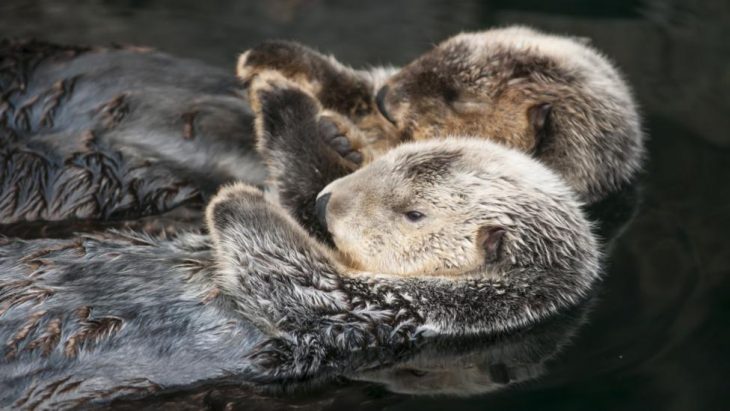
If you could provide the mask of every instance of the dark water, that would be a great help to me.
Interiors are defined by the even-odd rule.
[[[173,0],[165,1],[101,1],[3,0],[0,4],[0,36],[35,37],[65,43],[106,44],[113,42],[147,45],[181,56],[194,57],[232,70],[237,53],[266,38],[292,38],[335,54],[339,59],[356,66],[387,63],[403,64],[454,33],[513,23],[525,24],[555,32],[588,37],[626,72],[642,107],[648,136],[649,159],[640,186],[641,205],[635,218],[607,252],[606,279],[590,307],[547,331],[550,341],[560,340],[560,353],[541,351],[539,342],[521,351],[508,341],[498,348],[506,363],[520,363],[526,374],[499,390],[474,396],[430,396],[394,394],[378,383],[344,381],[295,398],[247,398],[233,408],[256,409],[289,406],[301,409],[373,409],[406,410],[469,409],[612,410],[616,409],[703,410],[730,409],[730,137],[730,2],[723,0],[684,1],[680,0],[579,1],[501,0],[488,2],[432,0],[334,2],[313,0],[286,0],[254,2]],[[225,407],[225,390],[194,395],[174,394],[154,400]],[[498,381],[505,370],[490,368],[485,374]],[[401,378],[422,378],[423,374],[412,370]],[[551,335],[563,329],[565,335]]]

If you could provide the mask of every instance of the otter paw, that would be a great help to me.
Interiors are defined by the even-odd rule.
[[[291,90],[300,92],[308,95],[308,93],[297,84],[276,71],[265,71],[256,76],[251,79],[248,89],[249,98],[254,111],[259,112],[261,107],[262,101],[266,96],[281,92],[285,90]]]
[[[279,339],[273,339],[264,341],[255,347],[252,353],[248,355],[251,367],[257,376],[264,378],[266,376],[280,374],[282,373],[282,368],[285,368],[293,363],[293,353],[290,345]]]
[[[320,117],[319,122],[320,133],[325,143],[342,157],[359,167],[363,162],[363,154],[358,150],[354,148],[348,136],[349,128],[342,121],[338,121],[333,117],[325,115]]]
[[[264,194],[260,188],[244,182],[236,182],[224,186],[214,195],[210,202],[211,203],[215,201],[226,201],[238,198],[246,198],[251,200],[249,201],[265,201]]]
[[[316,94],[316,88],[314,83],[312,69],[307,62],[312,59],[312,51],[297,43],[281,41],[270,41],[261,44],[243,53],[239,58],[237,64],[237,75],[246,85],[262,74],[268,72],[278,72],[281,76],[286,78],[311,94]]]
[[[240,55],[237,64],[237,75],[244,80],[250,79],[260,71],[273,70],[290,72],[298,68],[300,69],[302,56],[307,51],[304,47],[296,43],[284,41],[267,41],[252,48]]]
[[[301,378],[316,375],[321,369],[328,350],[319,343],[318,339],[310,334],[305,333],[298,339],[296,344],[280,339],[271,339],[259,344],[248,357],[251,368],[255,375],[253,378],[265,381],[274,379]]]
[[[216,238],[216,235],[233,226],[233,221],[254,220],[260,214],[260,210],[264,210],[269,209],[270,205],[265,198],[262,190],[244,183],[239,182],[221,188],[218,193],[213,196],[206,207],[205,214],[207,227],[212,235]]]
[[[267,130],[260,130],[270,132],[281,131],[267,128],[283,129],[292,129],[302,122],[316,115],[321,109],[318,102],[311,94],[294,82],[275,71],[265,71],[253,78],[248,88],[249,99],[252,109],[259,120],[264,120]]]

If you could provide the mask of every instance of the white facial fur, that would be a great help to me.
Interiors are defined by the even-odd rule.
[[[554,173],[525,155],[481,139],[450,138],[402,145],[362,169],[327,186],[319,195],[331,194],[326,214],[328,228],[338,249],[351,266],[357,269],[403,276],[436,275],[450,276],[467,274],[489,263],[494,265],[494,274],[499,275],[499,267],[537,265],[547,265],[557,251],[545,243],[545,236],[561,236],[569,233],[537,233],[543,226],[570,226],[580,219],[576,212],[578,205],[574,195]],[[504,234],[496,261],[484,247],[481,232],[496,227],[504,228]],[[413,222],[408,212],[419,212],[424,216]],[[585,227],[586,235],[590,237],[590,227]],[[560,220],[571,220],[569,224],[562,224]]]

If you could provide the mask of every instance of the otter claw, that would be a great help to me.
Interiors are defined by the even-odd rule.
[[[322,119],[319,123],[320,130],[321,134],[325,137],[325,140],[328,140],[334,136],[341,135],[336,125],[331,121],[327,119]]]
[[[344,136],[340,135],[332,139],[329,143],[332,148],[343,156],[350,152],[352,148],[349,140]]]
[[[351,152],[345,156],[346,159],[358,165],[362,164],[363,160],[363,154],[357,151],[353,151]]]
[[[324,117],[320,119],[319,128],[323,140],[335,151],[343,158],[357,165],[361,165],[363,161],[363,155],[359,151],[353,150],[352,144],[339,128],[335,122],[328,118]]]
[[[338,153],[342,157],[348,160],[357,165],[362,164],[363,160],[363,155],[358,151],[353,150],[352,146],[349,140],[344,136],[340,135],[331,139],[329,142],[330,147]]]

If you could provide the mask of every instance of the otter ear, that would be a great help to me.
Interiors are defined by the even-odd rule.
[[[506,228],[499,226],[485,226],[480,228],[477,234],[477,244],[484,249],[486,255],[485,260],[488,263],[492,263],[499,260],[502,246],[503,238],[506,232]]]
[[[550,114],[552,111],[552,103],[541,103],[531,106],[528,110],[528,119],[533,130],[535,140],[534,149],[534,153],[538,153],[541,145],[546,136]]]

